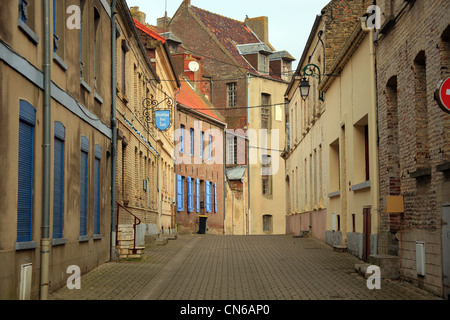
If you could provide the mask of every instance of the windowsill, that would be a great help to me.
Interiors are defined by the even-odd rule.
[[[28,241],[30,242],[16,242],[15,245],[15,249],[16,251],[25,250],[29,250],[36,249],[37,247],[37,242],[33,241]]]
[[[92,90],[90,86],[85,82],[83,78],[80,78],[80,83],[83,88],[90,93],[92,92]]]
[[[60,239],[52,239],[52,246],[56,246],[65,245],[67,243],[67,239],[63,238],[58,238]]]
[[[90,236],[86,235],[82,236],[79,236],[79,242],[88,242],[91,238]]]
[[[368,181],[366,181],[362,183],[351,186],[351,191],[356,191],[366,189],[371,187],[371,183],[369,179]]]
[[[339,197],[340,195],[340,190],[338,191],[336,191],[328,194],[329,199],[330,198]]]
[[[104,100],[103,99],[98,93],[94,91],[94,96],[95,100],[96,100],[101,104],[103,104]]]
[[[103,235],[101,234],[94,234],[93,236],[93,240],[101,240],[103,237]]]
[[[36,45],[39,43],[39,38],[35,32],[24,22],[22,20],[18,19],[18,26],[21,31]]]
[[[426,176],[430,176],[431,174],[431,169],[429,166],[428,168],[424,168],[418,169],[414,172],[410,172],[410,177],[413,178],[418,178]]]
[[[450,162],[445,162],[441,164],[436,166],[436,168],[438,172],[442,172],[450,170]]]
[[[64,71],[66,72],[68,70],[68,66],[67,65],[61,57],[55,52],[53,52],[53,59],[56,64]]]

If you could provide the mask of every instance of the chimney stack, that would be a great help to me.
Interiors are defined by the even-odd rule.
[[[261,41],[267,44],[269,43],[268,19],[268,17],[266,16],[260,16],[262,17],[250,18],[246,18],[245,21],[246,25],[256,34]]]

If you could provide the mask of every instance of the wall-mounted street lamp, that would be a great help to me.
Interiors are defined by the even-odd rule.
[[[300,90],[300,93],[303,100],[305,101],[309,95],[310,87],[310,86],[309,82],[306,77],[303,77],[301,81],[299,86]]]

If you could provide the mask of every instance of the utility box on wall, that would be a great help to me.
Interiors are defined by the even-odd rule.
[[[28,264],[21,265],[20,281],[20,285],[19,300],[30,300],[31,296],[31,290],[32,270],[32,263]]]
[[[416,258],[417,274],[420,276],[425,276],[425,242],[421,241],[416,241]]]
[[[403,196],[395,196],[387,195],[385,199],[385,209],[386,213],[403,213],[404,211],[404,200]]]

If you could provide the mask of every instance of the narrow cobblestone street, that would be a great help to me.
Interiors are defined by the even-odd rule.
[[[151,245],[147,247],[145,256],[141,261],[108,263],[81,277],[81,290],[70,290],[65,287],[50,295],[50,300],[228,300],[396,300],[435,300],[439,298],[404,281],[382,281],[380,290],[369,290],[366,285],[366,280],[354,272],[354,265],[361,261],[350,254],[334,252],[329,246],[315,239],[303,238],[294,238],[290,236],[217,236],[183,235],[163,246]]]

